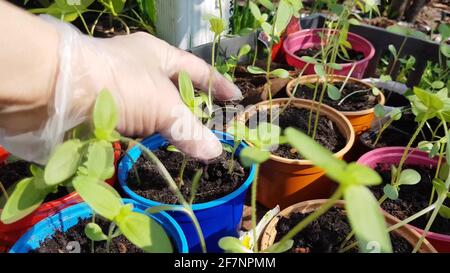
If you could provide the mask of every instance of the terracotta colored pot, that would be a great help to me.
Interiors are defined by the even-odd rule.
[[[358,161],[358,163],[368,166],[374,169],[378,163],[385,163],[394,165],[398,165],[405,149],[405,147],[386,147],[384,148],[379,148],[371,151],[363,155]],[[405,162],[410,166],[437,166],[438,160],[429,158],[427,153],[421,151],[417,149],[412,149]],[[440,252],[450,253],[450,235],[441,234],[433,232],[428,232],[426,239]],[[424,233],[424,230],[411,225],[407,225],[422,234]]]
[[[75,191],[69,194],[56,200],[44,203],[31,214],[16,222],[11,224],[4,224],[0,221],[0,250],[3,248],[4,252],[10,247],[31,227],[43,219],[53,215],[63,209],[83,201]],[[121,147],[119,142],[114,143],[114,164],[116,165],[121,153]],[[106,181],[109,185],[114,185],[116,178],[116,171],[114,175],[111,179]],[[1,150],[0,152],[0,158],[1,156]],[[3,159],[6,160],[7,157]]]
[[[258,179],[258,193],[257,198],[260,203],[268,208],[272,208],[278,205],[282,208],[301,201],[322,198],[328,198],[335,188],[336,184],[325,177],[323,170],[315,166],[308,160],[300,160],[286,159],[275,155],[271,155],[270,159],[261,165],[260,172]],[[320,113],[336,123],[338,129],[347,140],[346,147],[334,154],[338,158],[342,158],[349,151],[353,144],[355,139],[355,135],[352,127],[349,121],[340,113],[334,109],[322,104]],[[269,101],[265,101],[253,106],[249,108],[238,116],[239,120],[245,123],[248,119],[260,110],[265,110],[269,108]],[[292,99],[291,105],[299,108],[312,109],[317,112],[318,104],[309,100],[297,99]],[[287,103],[290,99],[273,99],[273,107],[281,107]]]
[[[278,215],[271,220],[265,230],[260,241],[260,246],[261,250],[266,249],[274,243],[277,234],[276,227],[278,222],[281,217],[289,218],[291,214],[296,212],[305,213],[309,213],[314,211],[324,204],[328,200],[324,199],[319,199],[317,200],[312,200],[299,203],[293,205],[289,207],[278,213]],[[416,245],[420,237],[419,233],[413,229],[407,226],[404,226],[392,232],[402,237],[408,241],[412,246]],[[425,239],[419,251],[421,253],[437,253],[433,246]],[[398,223],[398,219],[387,213],[383,211],[388,227]],[[340,208],[344,208],[344,201],[339,201],[334,207]]]
[[[305,49],[321,45],[322,40],[319,34],[324,32],[327,33],[328,29],[306,29],[290,34],[283,43],[283,47],[286,54],[285,57],[288,64],[293,66],[300,70],[306,66],[304,74],[306,75],[315,74],[314,65],[305,62],[294,53],[301,49]],[[352,49],[363,53],[365,57],[362,60],[356,61],[356,65],[352,73],[352,77],[359,78],[359,79],[363,78],[366,69],[370,61],[375,56],[375,49],[369,41],[358,35],[349,32],[347,40],[352,45]],[[343,69],[334,71],[335,75],[336,74],[345,76],[349,74],[354,64],[352,63],[345,63],[341,65]]]
[[[349,119],[354,129],[357,136],[371,128],[372,121],[375,119],[374,108],[364,110],[360,111],[339,111]],[[299,79],[295,79],[289,82],[286,88],[286,91],[289,97],[292,96],[292,91],[297,83],[297,81],[300,81],[300,84],[316,83],[319,77],[315,75],[307,75],[309,76],[304,76]],[[370,84],[366,83],[354,78],[349,78],[348,81],[350,83],[357,83],[367,87],[369,89],[373,88]],[[334,83],[339,82],[343,82],[346,76],[332,75],[329,80]],[[385,96],[381,93],[378,97],[378,103],[384,106],[385,100]]]

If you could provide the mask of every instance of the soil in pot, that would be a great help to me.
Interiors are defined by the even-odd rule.
[[[335,122],[332,121],[325,116],[321,115],[318,123],[315,140],[324,147],[334,153],[339,151],[344,148],[346,144],[346,140],[339,130]],[[280,126],[283,130],[289,127],[293,127],[303,132],[308,132],[308,127],[310,111],[309,109],[299,108],[293,106],[289,106],[279,116],[274,122]],[[288,145],[282,144],[277,147],[272,153],[273,154],[284,158],[293,159],[302,159],[301,155],[299,155],[295,149]],[[257,112],[258,117],[260,121],[262,120],[266,121],[270,120],[269,113],[265,110]],[[311,127],[313,127],[316,115],[316,111],[313,109]],[[251,124],[246,124],[251,127],[256,123],[252,121]],[[273,111],[274,116],[279,111]],[[250,117],[249,121],[252,120],[256,117]]]
[[[419,172],[421,176],[421,180],[418,184],[410,186],[402,186],[399,192],[399,198],[396,200],[387,199],[380,207],[398,219],[403,220],[427,207],[429,203],[429,199],[431,195],[432,187],[432,180],[435,175],[436,169],[431,166],[411,166],[405,165],[402,169],[413,169]],[[390,164],[378,163],[375,170],[380,174],[383,179],[382,185],[370,188],[378,199],[382,197],[383,193],[383,188],[385,184],[390,183],[391,177]],[[437,216],[431,228],[432,232],[448,235],[450,235],[450,220]],[[424,229],[429,218],[423,216],[410,223],[412,225],[419,228]],[[443,205],[450,206],[448,198]]]
[[[241,186],[245,181],[248,175],[245,170],[238,161],[233,160],[234,164],[233,170],[230,175],[229,170],[231,155],[224,151],[221,156],[207,163],[202,162],[194,158],[189,158],[183,176],[183,184],[179,190],[188,201],[191,196],[191,192],[192,180],[197,170],[202,169],[203,171],[195,197],[194,203],[202,203],[221,198],[232,192]],[[170,191],[164,178],[159,174],[159,170],[153,162],[142,155],[134,165],[137,171],[139,180],[137,179],[135,171],[131,167],[127,180],[128,186],[137,194],[147,199],[166,204],[179,204],[178,198]],[[182,153],[168,151],[167,147],[163,147],[154,152],[164,165],[172,176],[179,182],[179,174],[183,159]]]
[[[323,99],[323,103],[334,108],[339,111],[349,112],[366,110],[375,107],[378,103],[377,97],[372,94],[372,90],[365,85],[359,84],[360,83],[347,82],[342,92],[341,96],[341,100],[348,95],[354,92],[359,91],[366,90],[366,92],[359,92],[352,95],[347,98],[339,105],[340,100],[333,100],[325,94]],[[315,84],[306,84],[304,85],[299,85],[294,97],[312,100],[314,95]],[[336,88],[341,89],[343,83],[339,82],[333,84]],[[321,91],[322,91],[322,86],[320,83],[318,90],[316,100],[317,101]]]
[[[50,237],[41,242],[40,247],[31,252],[38,253],[69,253],[73,250],[69,247],[71,242],[77,242],[80,246],[80,253],[91,253],[91,241],[85,234],[84,230],[86,225],[92,221],[92,219],[79,219],[78,223],[64,232],[58,230]],[[122,234],[111,241],[109,252],[112,253],[143,253],[143,251],[129,242]],[[106,245],[106,241],[101,241],[99,242],[95,242],[94,247],[94,253],[107,253]],[[108,233],[109,226],[109,222],[97,218],[96,222],[102,229],[105,235]]]
[[[337,208],[332,208],[315,220],[293,238],[294,242],[294,247],[289,251],[292,253],[334,253],[339,252],[341,244],[352,230],[347,220],[344,210]],[[297,212],[291,214],[289,218],[283,217],[278,222],[276,227],[277,233],[275,242],[279,241],[286,234],[297,224],[309,215],[311,213],[301,213]],[[410,253],[413,249],[407,240],[395,234],[391,234],[391,239],[395,253]],[[358,248],[356,247],[348,252],[358,252]],[[354,238],[348,244],[355,242]]]
[[[350,63],[354,61],[359,61],[364,59],[365,55],[361,52],[356,51],[352,49],[347,49],[348,54],[348,58],[343,59],[344,54],[341,52],[336,58],[336,63],[340,63],[341,64],[346,63]],[[322,50],[320,46],[315,46],[309,48],[301,49],[297,50],[294,54],[299,57],[307,56],[312,57],[316,56],[320,56]]]
[[[0,181],[3,185],[6,190],[7,190],[17,182],[25,178],[32,176],[30,169],[30,163],[22,160],[11,162],[6,164],[0,165]],[[50,193],[47,197],[44,202],[47,202],[55,200],[65,196],[69,193],[65,187],[60,187],[56,193]]]
[[[374,144],[380,130],[370,130],[366,132],[361,135],[360,140],[364,145],[373,149],[376,148],[388,147],[397,146],[406,146],[413,134],[417,127],[417,122],[414,121],[415,117],[410,111],[402,114],[402,118],[400,120],[392,122],[390,126],[384,130],[375,147]],[[412,146],[416,147],[420,141],[431,139],[432,136],[431,131],[425,128],[417,137]],[[436,118],[429,121],[431,128],[436,128],[439,122]],[[441,135],[441,130],[439,130],[437,135]]]

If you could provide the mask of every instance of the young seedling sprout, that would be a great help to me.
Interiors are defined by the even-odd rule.
[[[135,140],[123,137],[115,130],[118,120],[118,112],[113,98],[108,91],[102,90],[96,100],[93,112],[93,121],[94,131],[85,139],[71,139],[58,146],[52,154],[46,166],[42,168],[34,165],[30,167],[32,176],[19,181],[1,212],[0,219],[4,224],[10,224],[22,219],[31,213],[43,203],[48,194],[55,192],[61,187],[73,188],[94,211],[93,220],[86,229],[87,236],[94,241],[105,240],[108,247],[112,239],[120,234],[124,235],[130,242],[147,252],[172,252],[172,247],[170,240],[159,223],[147,215],[135,212],[130,204],[125,205],[116,191],[104,181],[112,177],[115,171],[114,162],[114,151],[112,143],[120,140],[138,145],[153,161],[168,183],[169,189],[179,198],[184,210],[192,220],[200,238],[202,249],[206,251],[203,235],[197,220],[189,204],[184,199],[176,184],[166,169],[153,153]],[[108,234],[101,235],[98,228],[95,224],[95,215],[99,215],[111,222]]]
[[[274,44],[280,42],[281,36],[291,20],[293,16],[297,18],[299,17],[299,12],[302,7],[302,2],[299,0],[280,0],[277,7],[276,6],[265,3],[264,7],[274,14],[274,24],[269,23],[268,18],[269,18],[268,14],[261,13],[257,4],[252,1],[249,2],[249,6],[252,14],[258,22],[262,29],[265,36],[268,41],[267,44],[268,52],[266,70],[264,70],[258,67],[252,66],[247,67],[248,72],[255,74],[262,74],[266,76],[266,88],[267,88],[270,106],[270,110],[269,116],[272,117],[272,97],[271,84],[270,80],[272,75],[281,78],[289,78],[289,73],[283,69],[276,69],[271,72],[271,64]],[[268,1],[259,1],[263,3]]]
[[[231,55],[229,60],[226,61],[225,64],[220,67],[220,72],[229,80],[234,82],[235,80],[235,74],[236,68],[242,58],[243,58],[249,54],[251,50],[251,46],[247,44],[244,44],[239,50],[238,54],[235,56],[236,55]],[[231,76],[230,74],[231,71]]]
[[[251,193],[251,202],[252,212],[251,219],[253,230],[253,242],[251,242],[253,248],[253,252],[258,253],[258,247],[256,229],[256,199],[257,181],[260,165],[261,164],[270,158],[270,150],[274,148],[274,146],[285,143],[285,138],[281,134],[281,130],[279,126],[269,123],[259,123],[257,127],[253,129],[249,129],[243,122],[236,121],[228,127],[228,132],[234,135],[238,139],[245,139],[252,143],[253,146],[242,149],[240,153],[240,158],[241,162],[244,167],[249,167],[254,164],[256,165],[255,178],[252,184]],[[240,252],[238,253],[252,252],[247,247],[243,245],[238,238],[230,237],[224,237],[219,242],[219,246],[227,252]],[[288,241],[282,246],[276,243],[276,248],[284,250],[282,251],[278,250],[280,253],[292,247],[292,241]]]

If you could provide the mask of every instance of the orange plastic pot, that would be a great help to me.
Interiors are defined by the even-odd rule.
[[[276,215],[269,223],[265,229],[263,233],[262,237],[260,241],[260,249],[262,250],[266,249],[272,245],[275,241],[277,233],[276,227],[279,220],[281,217],[289,218],[291,214],[296,212],[303,213],[309,213],[315,211],[327,201],[326,199],[319,199],[317,200],[311,200],[295,204],[283,210]],[[392,231],[397,235],[402,237],[409,242],[411,246],[415,246],[421,236],[418,232],[408,226],[404,226],[400,228]],[[437,253],[436,249],[425,239],[419,251],[421,253]],[[389,227],[398,223],[397,219],[384,211],[382,211],[385,217],[386,222]],[[345,201],[338,201],[334,207],[344,209]]]
[[[257,192],[257,199],[259,203],[268,208],[272,208],[278,205],[283,208],[301,201],[322,198],[328,198],[335,188],[336,184],[325,177],[325,173],[322,169],[315,166],[308,160],[296,160],[283,158],[275,155],[271,155],[269,160],[261,165],[258,179]],[[347,141],[346,146],[334,155],[338,158],[342,158],[351,148],[355,140],[355,135],[352,126],[346,117],[334,109],[325,105],[321,105],[321,114],[325,116],[335,123],[338,129]],[[240,121],[245,122],[260,110],[265,110],[269,108],[269,100],[255,105],[249,108],[238,117]],[[309,100],[297,99],[292,99],[291,105],[299,108],[312,109],[317,112],[318,103]],[[272,99],[273,107],[281,107],[288,103],[289,99]]]
[[[349,119],[354,129],[356,136],[361,134],[371,128],[371,125],[374,119],[375,119],[374,108],[358,111],[339,111]],[[292,95],[292,91],[297,83],[298,82],[302,85],[307,84],[311,84],[316,83],[320,78],[316,75],[306,75],[308,76],[303,76],[298,79],[291,80],[286,87],[286,91],[289,97],[293,96]],[[345,76],[331,75],[328,80],[333,83],[340,82],[344,82],[346,78]],[[372,85],[369,84],[355,78],[350,77],[347,82],[352,83],[357,83],[371,89]],[[381,92],[378,97],[378,103],[384,106],[385,100],[384,96]]]
[[[31,214],[24,218],[12,224],[4,224],[0,221],[0,252],[6,251],[31,227],[43,219],[53,215],[63,209],[83,201],[76,191],[56,200],[44,203]],[[119,142],[114,143],[114,164],[116,165],[121,153],[121,147]],[[0,157],[2,165],[9,155],[4,149],[0,149]],[[109,185],[114,185],[116,178],[116,173],[113,177],[106,181]],[[2,157],[2,154],[7,156]]]

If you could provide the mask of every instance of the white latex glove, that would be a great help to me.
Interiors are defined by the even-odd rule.
[[[211,131],[200,123],[184,105],[174,84],[180,71],[185,71],[189,73],[196,87],[207,91],[211,68],[202,60],[186,52],[173,47],[165,42],[145,33],[138,33],[106,39],[92,38],[82,34],[72,26],[48,16],[41,16],[55,27],[59,34],[59,68],[52,101],[49,106],[49,113],[38,130],[19,134],[0,130],[0,142],[7,150],[22,158],[44,164],[51,150],[62,141],[66,131],[90,118],[92,107],[97,95],[105,87],[113,94],[119,109],[120,119],[118,130],[123,135],[144,137],[159,132],[185,153],[203,160],[211,159],[220,155],[222,148],[220,143]],[[213,77],[213,94],[217,100],[236,100],[242,97],[240,90],[233,84],[216,72]]]

